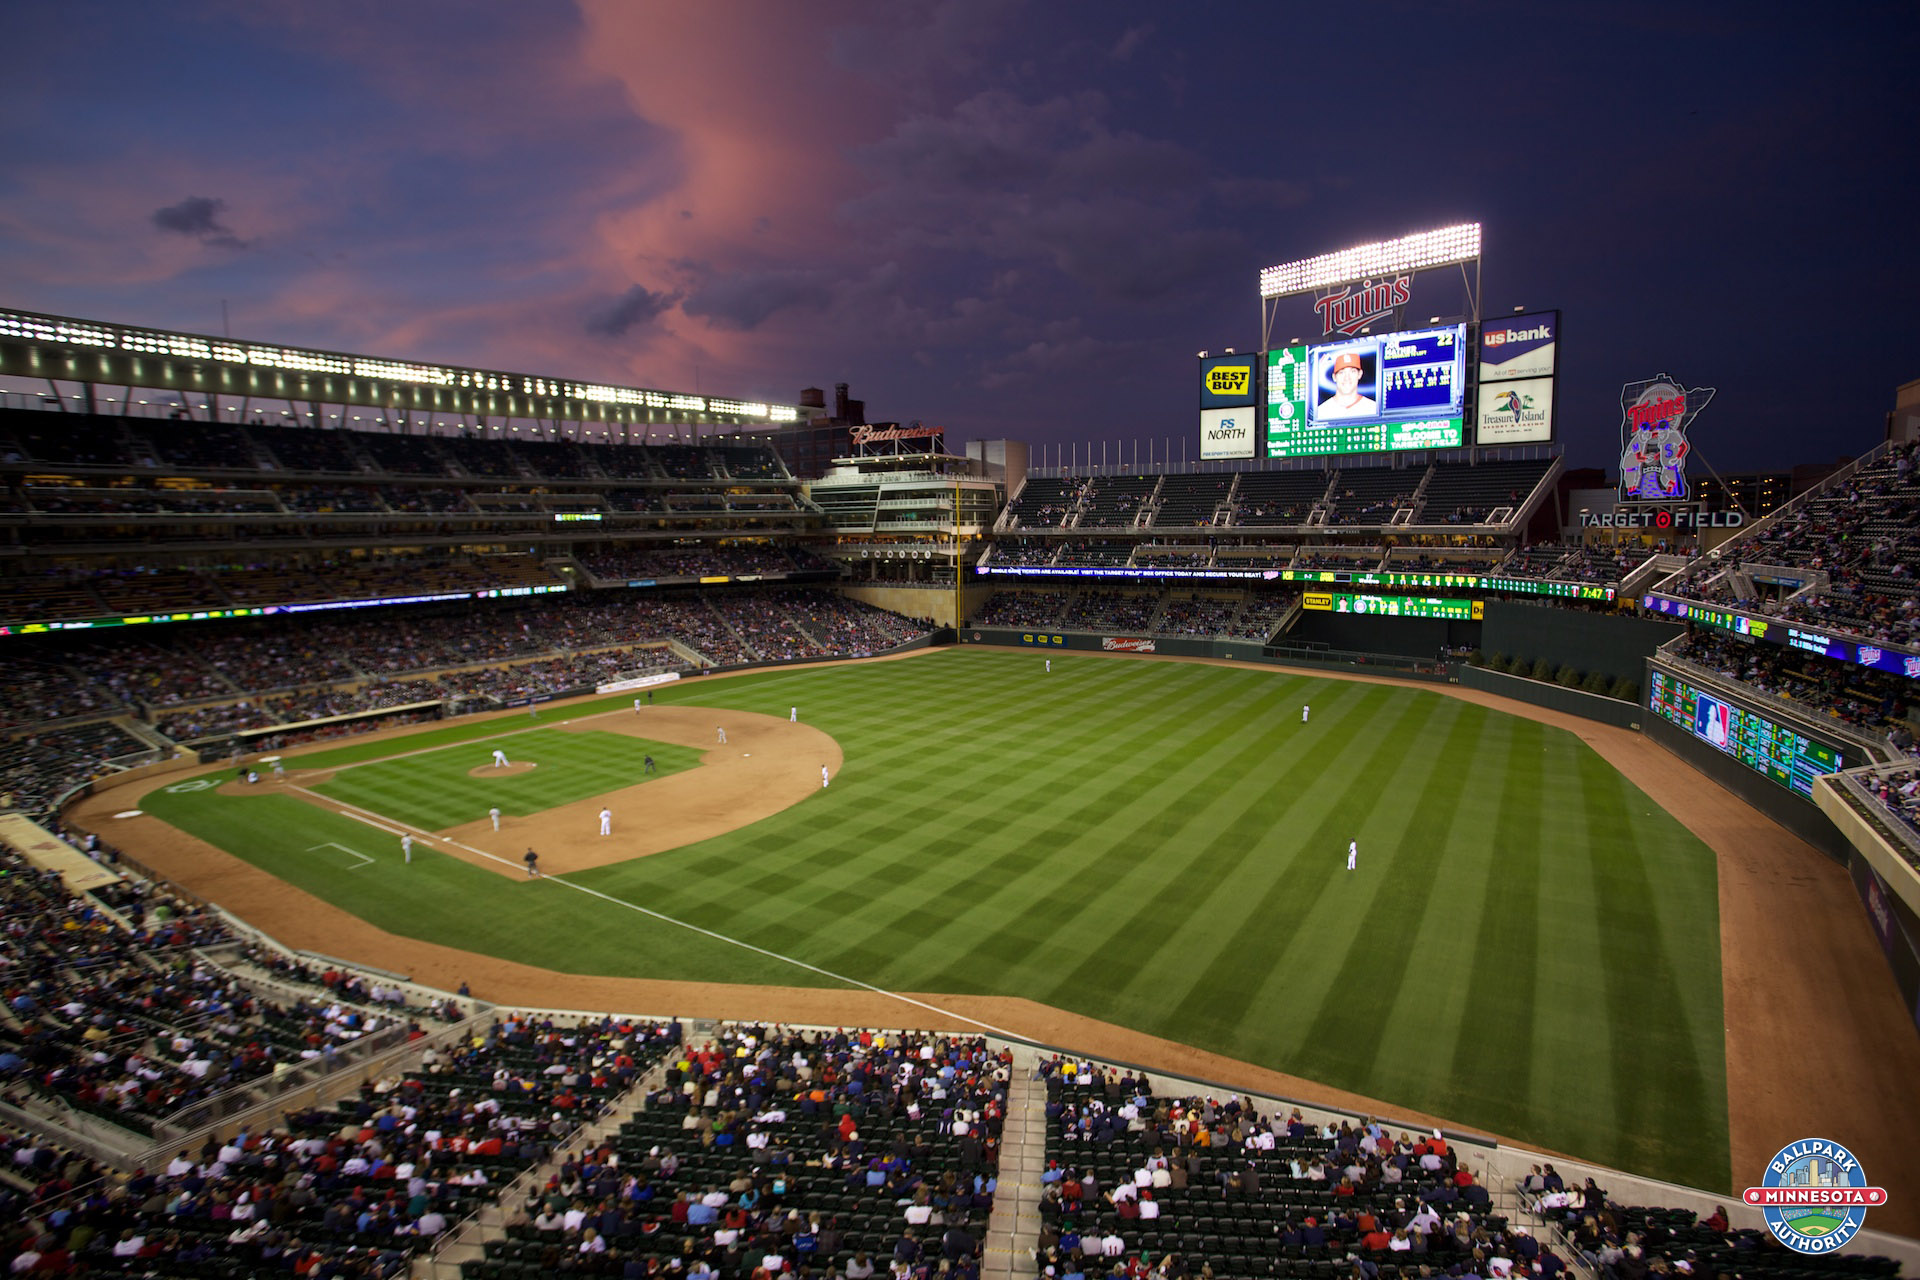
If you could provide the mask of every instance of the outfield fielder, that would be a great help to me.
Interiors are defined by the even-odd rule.
[[[611,835],[611,825],[612,815],[609,808],[603,808],[600,812],[600,836],[607,836]]]
[[[1310,709],[1310,705],[1303,705],[1301,722],[1305,724],[1309,722]]]
[[[495,767],[508,767],[509,761],[503,749],[495,748],[492,753],[493,757],[493,763]]]
[[[1347,860],[1347,868],[1350,872],[1356,868],[1357,858],[1357,841],[1350,842]]]

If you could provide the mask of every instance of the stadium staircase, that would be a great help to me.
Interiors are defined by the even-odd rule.
[[[1039,1059],[1035,1049],[1015,1044],[999,1151],[996,1192],[982,1251],[980,1280],[1026,1280],[1034,1274],[1034,1251],[1041,1234],[1040,1202],[1042,1197],[1041,1177],[1047,1165],[1046,1089],[1034,1078]]]
[[[432,1250],[414,1259],[411,1274],[417,1280],[461,1280],[463,1263],[484,1260],[487,1242],[506,1239],[508,1224],[526,1217],[526,1207],[537,1189],[545,1187],[573,1155],[593,1151],[619,1134],[624,1123],[641,1109],[646,1096],[664,1081],[666,1064],[663,1059],[635,1080],[634,1085],[593,1121],[583,1126],[552,1152],[548,1161],[525,1171],[470,1217],[452,1225]]]

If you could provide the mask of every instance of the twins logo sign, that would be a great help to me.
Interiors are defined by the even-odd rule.
[[[1622,392],[1621,501],[1669,501],[1687,498],[1685,462],[1690,446],[1686,433],[1694,420],[1710,401],[1716,390],[1710,387],[1689,389],[1668,374],[1624,386]]]
[[[1760,1208],[1770,1230],[1782,1244],[1802,1254],[1821,1255],[1841,1249],[1862,1228],[1866,1209],[1887,1203],[1886,1189],[1868,1184],[1856,1158],[1841,1144],[1821,1139],[1805,1139],[1781,1149],[1768,1164],[1760,1186],[1746,1188],[1742,1196],[1747,1205]]]

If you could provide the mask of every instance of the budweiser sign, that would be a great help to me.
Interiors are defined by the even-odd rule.
[[[944,427],[913,426],[903,427],[894,426],[880,427],[862,425],[851,428],[851,442],[858,447],[866,444],[922,439],[937,439],[944,435]]]
[[[1411,276],[1403,275],[1393,280],[1376,282],[1363,281],[1357,292],[1350,284],[1315,301],[1315,310],[1322,316],[1325,334],[1340,333],[1351,335],[1363,326],[1407,303],[1410,297]]]
[[[1149,638],[1130,638],[1102,637],[1102,650],[1116,652],[1151,653],[1157,652],[1154,640]]]

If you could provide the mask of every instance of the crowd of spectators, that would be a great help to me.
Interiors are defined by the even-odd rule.
[[[1010,1072],[1007,1056],[980,1041],[919,1033],[801,1032],[766,1026],[722,1026],[713,1040],[685,1050],[669,1063],[660,1085],[612,1140],[571,1160],[533,1196],[505,1239],[488,1245],[489,1256],[530,1263],[547,1273],[744,1276],[750,1273],[865,1277],[896,1262],[900,1274],[938,1271],[944,1280],[975,1280],[993,1197]]]
[[[1202,596],[1182,587],[1164,591],[1090,590],[1077,588],[1063,590],[1003,589],[978,608],[968,626],[1116,631],[1175,636],[1198,636],[1265,641],[1300,599],[1297,591],[1247,593],[1241,596]]]
[[[723,575],[789,573],[811,566],[798,565],[784,549],[773,545],[738,544],[722,547],[706,544],[693,546],[652,548],[634,547],[612,548],[582,555],[579,559],[596,578],[616,581],[640,578],[696,577]]]
[[[1913,739],[1910,715],[1911,682],[1884,672],[1846,664],[1795,649],[1753,642],[1722,632],[1697,627],[1663,647],[1661,653],[1697,664],[1763,693],[1804,704],[1812,714],[1901,742],[1910,750]]]
[[[49,728],[0,740],[0,810],[15,808],[31,813],[45,812],[68,789],[81,782],[109,773],[114,766],[108,762],[142,763],[153,748],[133,738],[112,721],[96,721],[58,728]]]
[[[1829,491],[1807,499],[1746,537],[1722,547],[1718,555],[1693,567],[1675,589],[1685,594],[1857,635],[1883,643],[1920,646],[1920,585],[1914,567],[1920,560],[1920,443],[1896,448]],[[1821,591],[1783,600],[1742,594],[1735,575],[1745,566],[1792,566],[1826,573],[1829,584]]]
[[[319,1277],[400,1276],[412,1256],[499,1195],[501,1188],[551,1155],[675,1044],[678,1025],[652,1026],[604,1017],[563,1025],[512,1014],[449,1050],[429,1050],[417,1068],[370,1080],[335,1108],[291,1110],[272,1128],[251,1128],[179,1153],[161,1167],[120,1174],[16,1135],[1,1137],[15,1173],[28,1170],[33,1188],[4,1236],[17,1271],[60,1273],[78,1269],[186,1276],[251,1272]]]
[[[1203,596],[1179,596],[1169,595],[1161,606],[1160,615],[1151,628],[1157,634],[1208,636],[1229,634],[1242,602],[1238,599],[1225,599]]]
[[[1250,1097],[1157,1097],[1147,1075],[1055,1056],[1038,1069],[1046,1087],[1047,1165],[1042,1181],[1036,1268],[1052,1280],[1266,1274],[1313,1277],[1331,1264],[1368,1277],[1416,1266],[1489,1278],[1523,1272],[1550,1278],[1565,1271],[1565,1260],[1493,1211],[1491,1193],[1439,1135],[1395,1133],[1374,1121],[1310,1124],[1299,1111],[1262,1113]]]
[[[1903,769],[1883,774],[1867,783],[1868,790],[1885,808],[1889,814],[1901,821],[1910,830],[1920,834],[1920,772],[1913,769]]]

